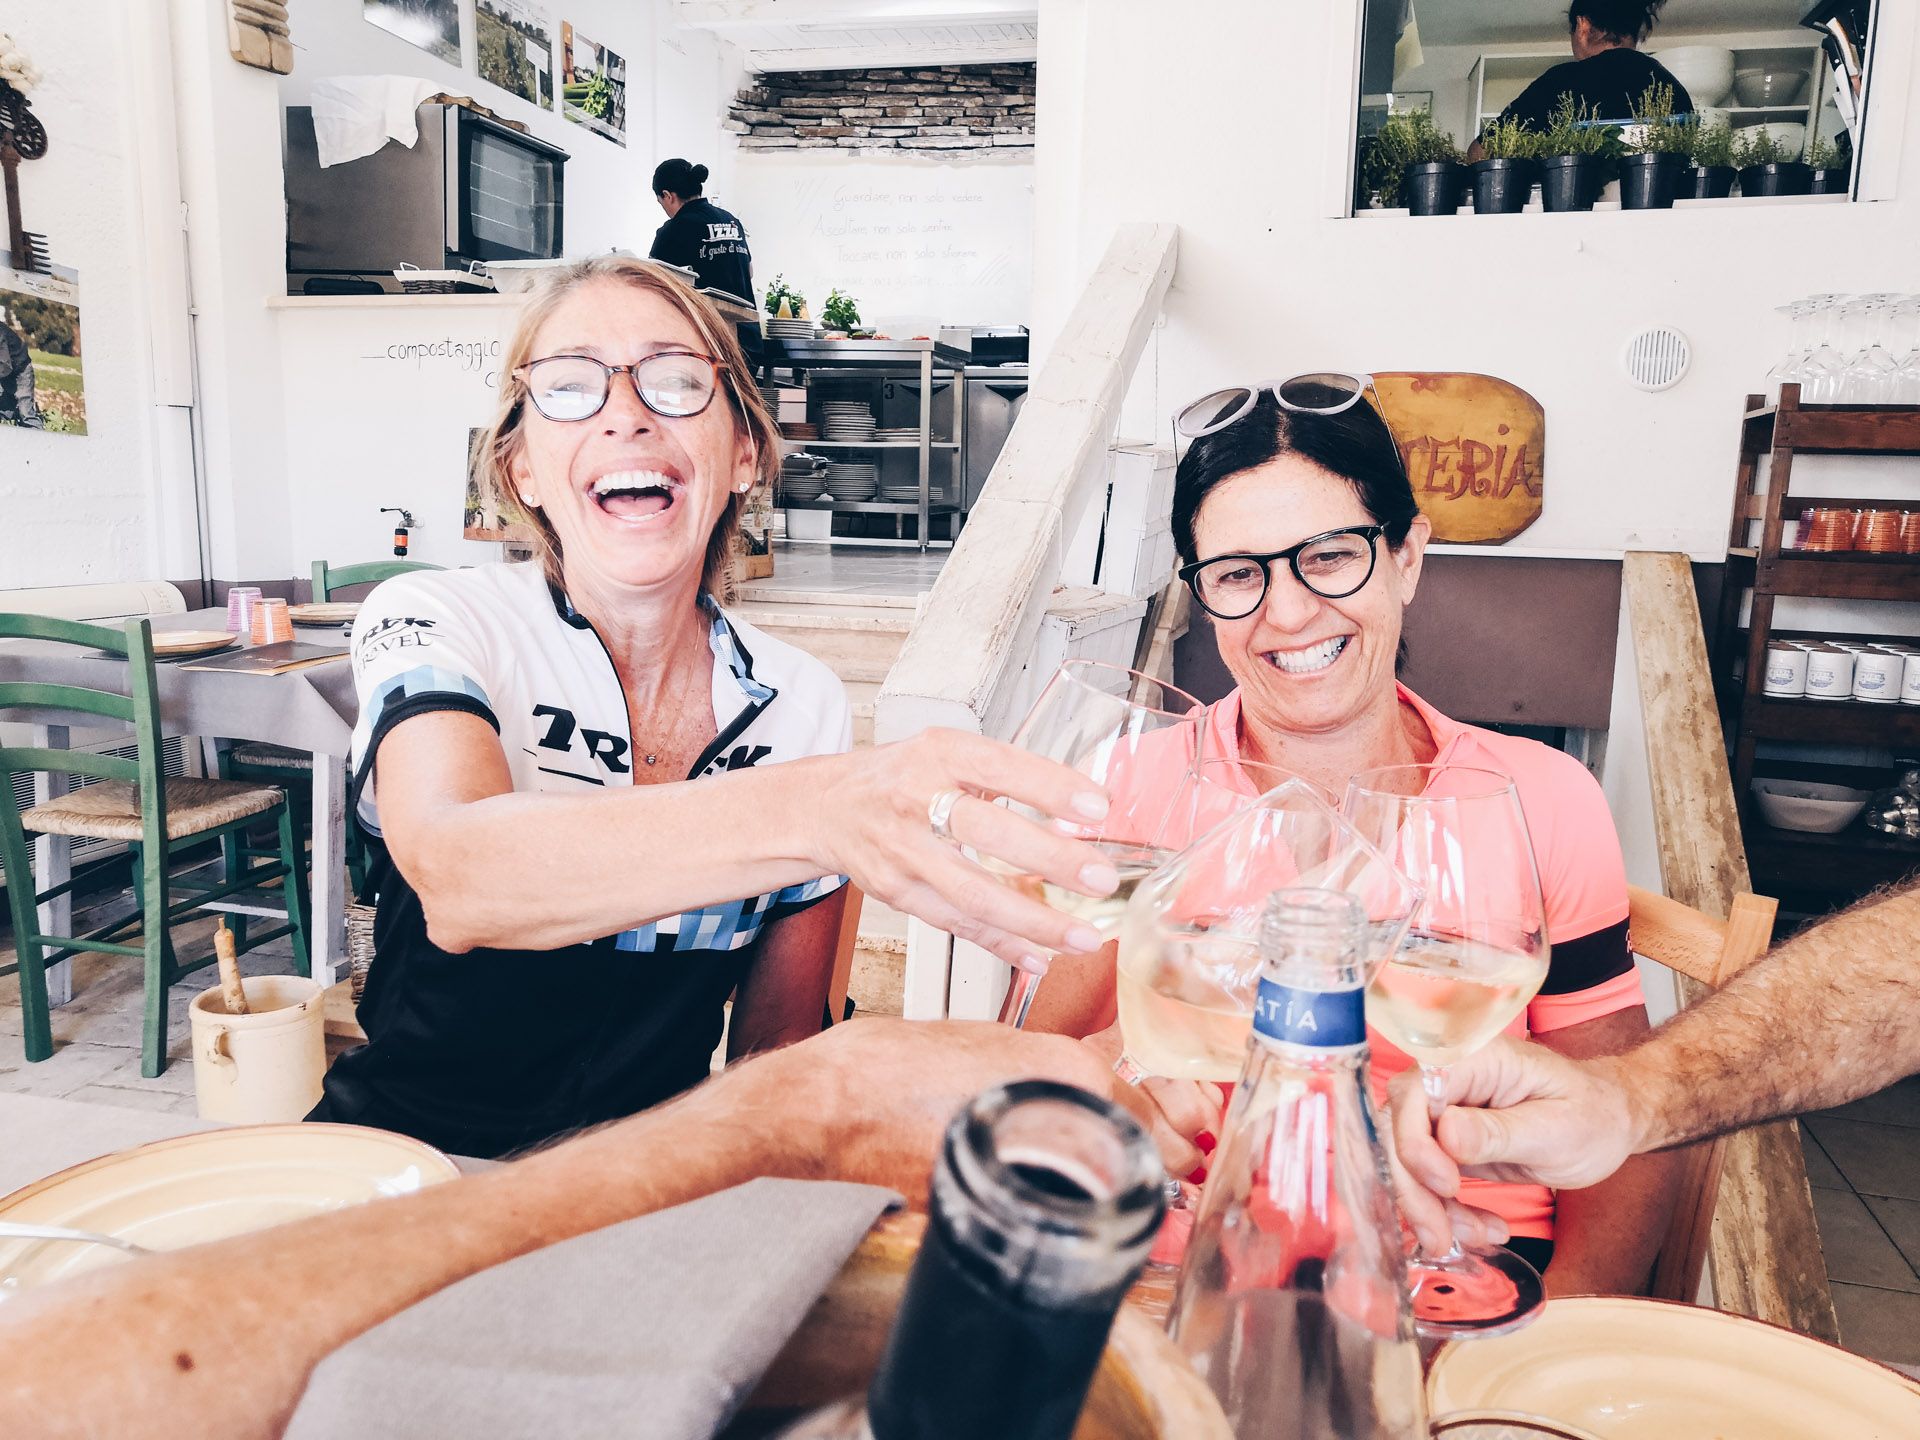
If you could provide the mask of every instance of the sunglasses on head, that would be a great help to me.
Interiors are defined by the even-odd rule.
[[[1361,401],[1375,386],[1371,375],[1336,372],[1310,372],[1253,386],[1233,386],[1214,391],[1184,406],[1174,417],[1175,430],[1192,440],[1224,429],[1253,411],[1263,393],[1271,393],[1283,409],[1303,413],[1338,415]],[[1375,408],[1380,409],[1375,390]]]

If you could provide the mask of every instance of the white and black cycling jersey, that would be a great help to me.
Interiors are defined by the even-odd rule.
[[[336,1061],[315,1117],[382,1125],[469,1155],[500,1154],[568,1129],[634,1112],[699,1082],[720,1035],[723,1002],[752,964],[755,942],[768,925],[831,894],[845,882],[837,875],[694,910],[560,950],[441,951],[429,938],[419,898],[396,867],[385,865],[380,876],[374,959],[360,1013],[370,1043]],[[353,627],[352,658],[361,709],[352,745],[352,802],[363,827],[380,834],[375,758],[385,733],[413,715],[448,710],[473,713],[497,729],[516,792],[574,794],[633,783],[634,751],[625,696],[605,644],[536,563],[406,574],[376,587]],[[851,744],[851,714],[841,681],[819,660],[731,616],[703,597],[709,615],[715,736],[686,779],[846,750]],[[583,853],[603,842],[583,832]]]

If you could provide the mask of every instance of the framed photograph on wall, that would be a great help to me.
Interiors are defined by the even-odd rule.
[[[562,115],[623,146],[625,145],[626,58],[589,39],[568,21],[561,22],[562,71],[561,80]]]
[[[542,17],[524,0],[476,0],[477,69],[481,78],[543,109],[552,109],[555,90],[553,46],[550,30]]]
[[[20,427],[74,435],[87,434],[80,326],[76,273],[64,270],[52,275],[23,272],[0,266],[0,427]]]
[[[362,0],[364,19],[454,66],[461,66],[460,0]]]

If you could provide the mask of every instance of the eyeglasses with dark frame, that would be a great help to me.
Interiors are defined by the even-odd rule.
[[[647,355],[627,366],[609,365],[593,356],[567,354],[542,357],[514,370],[535,410],[549,420],[567,424],[591,419],[605,407],[614,375],[626,374],[640,402],[650,411],[667,418],[691,418],[706,411],[728,371],[710,356],[691,351],[667,350]]]
[[[1377,542],[1385,533],[1385,526],[1374,524],[1341,528],[1313,536],[1283,550],[1269,553],[1234,553],[1206,558],[1180,567],[1177,573],[1188,584],[1198,604],[1217,620],[1238,620],[1256,613],[1264,603],[1272,581],[1273,564],[1284,559],[1297,581],[1312,594],[1327,599],[1341,599],[1356,593],[1367,585],[1377,564]]]

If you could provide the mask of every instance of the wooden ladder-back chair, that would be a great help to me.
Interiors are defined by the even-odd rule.
[[[44,772],[91,781],[21,811],[0,803],[0,861],[7,875],[17,963],[0,968],[0,977],[18,970],[22,1004],[24,1052],[29,1061],[43,1061],[53,1054],[45,967],[87,951],[141,960],[144,969],[143,1076],[158,1077],[167,1063],[168,991],[178,978],[213,962],[213,954],[183,965],[174,954],[171,925],[209,902],[270,881],[282,883],[288,924],[253,938],[253,945],[290,935],[296,965],[302,975],[310,972],[305,912],[300,883],[301,860],[285,794],[280,788],[224,779],[168,778],[161,772],[161,726],[150,622],[144,617],[118,629],[25,614],[0,614],[0,638],[30,640],[104,652],[127,661],[126,693],[72,684],[32,681],[0,682],[0,708],[76,713],[124,725],[134,734],[135,759],[78,749],[0,746],[0,795],[10,794],[14,774]],[[122,841],[130,847],[133,914],[80,936],[42,931],[38,907],[75,887],[74,879],[36,895],[29,847],[34,834]],[[171,879],[169,860],[175,850],[232,835],[257,820],[274,825],[279,840],[269,861],[209,887]],[[171,900],[174,888],[191,892],[183,902]]]
[[[1630,886],[1629,934],[1634,951],[1716,991],[1766,951],[1771,941],[1777,901],[1745,892],[1735,896],[1727,920],[1718,920],[1677,900]],[[1668,1231],[1657,1255],[1649,1293],[1656,1298],[1696,1303],[1706,1264],[1726,1142],[1722,1137],[1685,1148],[1681,1181]]]

